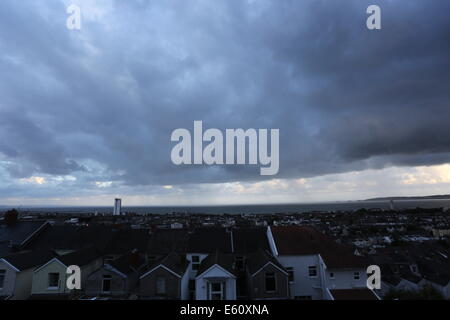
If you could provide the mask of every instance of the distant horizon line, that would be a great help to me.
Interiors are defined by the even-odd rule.
[[[355,202],[366,201],[364,200],[348,200],[344,201],[325,201],[303,202],[297,202],[275,203],[261,203],[231,204],[210,204],[180,205],[122,205],[122,208],[133,207],[133,208],[142,207],[142,208],[149,207],[165,207],[169,208],[174,207],[181,207],[179,208],[188,207],[225,207],[248,206],[267,206],[290,205],[317,204],[332,203],[340,203]],[[53,207],[62,208],[66,207],[77,208],[75,207],[83,208],[94,207],[105,208],[114,207],[114,204],[110,205],[23,205],[17,206],[11,205],[0,205],[0,208],[9,207],[23,207],[27,208],[40,207]]]
[[[235,204],[200,204],[188,205],[190,204],[182,205],[123,205],[122,208],[174,208],[197,207],[228,207],[251,206],[272,206],[295,205],[324,204],[349,203],[360,202],[385,202],[393,200],[394,201],[415,201],[419,200],[423,201],[444,200],[450,200],[450,195],[431,195],[429,196],[412,196],[390,197],[384,197],[356,200],[347,200],[325,201],[297,202],[273,203],[257,203]],[[114,207],[114,204],[108,205],[49,205],[45,204],[33,205],[0,205],[0,208],[90,208],[94,207],[99,208],[105,208]],[[442,198],[429,198],[431,197],[444,197]]]

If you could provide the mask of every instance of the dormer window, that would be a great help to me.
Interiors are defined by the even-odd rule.
[[[191,260],[192,264],[192,270],[197,271],[199,269],[200,263],[200,257],[195,255],[196,256],[192,256]]]

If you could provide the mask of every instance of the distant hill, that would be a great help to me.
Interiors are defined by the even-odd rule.
[[[384,201],[397,200],[431,200],[436,199],[434,200],[445,199],[450,199],[450,195],[432,195],[430,196],[420,196],[400,197],[384,197],[374,198],[363,200],[366,201],[379,201],[386,200]]]

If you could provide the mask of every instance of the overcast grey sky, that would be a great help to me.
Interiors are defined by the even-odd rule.
[[[110,204],[114,196],[124,197],[124,205],[218,204],[349,200],[390,195],[421,195],[450,193],[450,105],[450,1],[446,0],[272,0],[72,0],[1,0],[0,5],[0,204],[13,205],[48,204]],[[178,128],[192,129],[194,120],[202,120],[205,128],[280,128],[280,170],[278,176],[259,176],[259,166],[175,166],[170,159],[172,130]],[[73,2],[82,9],[82,27],[80,31],[66,29],[66,7]],[[366,28],[366,8],[371,4],[380,5],[382,12],[382,30],[371,31]]]

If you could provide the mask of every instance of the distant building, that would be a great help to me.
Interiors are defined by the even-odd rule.
[[[116,197],[114,207],[114,211],[113,215],[120,215],[121,213],[121,199],[117,198]]]

